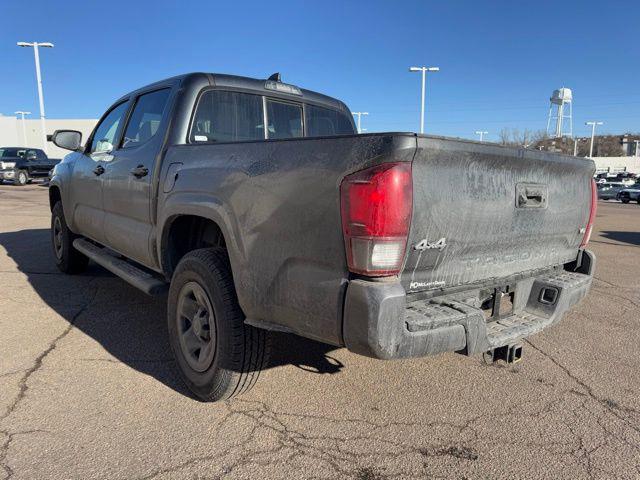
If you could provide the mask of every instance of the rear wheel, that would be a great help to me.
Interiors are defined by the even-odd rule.
[[[625,204],[628,204],[630,201],[630,199],[628,198],[621,198],[621,202]]]
[[[79,273],[85,270],[89,259],[73,247],[73,240],[78,237],[67,227],[61,202],[59,200],[55,205],[52,211],[51,228],[52,242],[53,250],[57,267],[63,272],[69,274]]]
[[[188,388],[199,398],[206,401],[215,401],[232,397],[248,391],[255,383],[260,372],[267,365],[270,346],[268,332],[245,324],[245,317],[238,303],[226,250],[219,248],[198,249],[185,255],[179,263],[173,276],[168,297],[168,324],[169,340],[182,377]]]
[[[29,180],[29,176],[25,170],[19,170],[16,175],[15,178],[15,184],[19,186],[23,186],[26,185]]]

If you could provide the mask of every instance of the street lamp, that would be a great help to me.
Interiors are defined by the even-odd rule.
[[[352,112],[352,115],[357,116],[357,129],[358,133],[361,133],[362,132],[361,125],[361,117],[364,115],[369,115],[369,113],[367,112]]]
[[[479,141],[482,142],[483,142],[484,135],[488,134],[488,132],[486,131],[475,131],[475,134],[479,135]]]
[[[17,42],[17,46],[24,47],[33,47],[34,51],[37,84],[39,100],[40,114],[43,143],[43,150],[47,153],[47,141],[46,132],[45,115],[42,84],[39,57],[39,47],[48,48],[52,48],[54,47],[53,43],[47,42],[37,43],[39,42]]]
[[[17,115],[21,115],[21,120],[23,133],[24,147],[28,147],[27,141],[26,130],[25,119],[25,115],[30,115],[31,113],[32,112],[24,111],[15,111],[17,112],[13,112]]]
[[[420,133],[424,133],[424,123],[425,101],[425,92],[426,72],[438,72],[440,67],[427,67],[423,66],[421,67],[410,67],[409,70],[411,72],[422,72],[421,109],[421,114]]]
[[[589,157],[593,157],[593,146],[595,133],[595,129],[597,125],[603,125],[603,122],[591,121],[587,122],[585,122],[585,125],[590,125],[592,128],[591,140]]]

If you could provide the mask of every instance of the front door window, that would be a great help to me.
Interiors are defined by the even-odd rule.
[[[118,134],[123,121],[124,116],[127,110],[128,102],[123,102],[111,110],[98,126],[95,131],[92,140],[90,153],[105,153],[110,152],[114,149]]]

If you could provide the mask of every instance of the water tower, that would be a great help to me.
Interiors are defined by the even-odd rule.
[[[550,135],[550,128],[552,120],[556,121],[555,130],[555,137],[558,138],[565,136],[572,138],[572,91],[568,88],[563,87],[554,91],[550,99],[550,104],[547,127],[547,135]],[[568,131],[564,131],[564,119],[568,119],[569,126]]]

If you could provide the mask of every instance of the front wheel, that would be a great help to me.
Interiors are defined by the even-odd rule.
[[[85,270],[88,264],[88,258],[73,247],[73,240],[78,237],[68,228],[64,215],[62,204],[59,200],[52,209],[51,227],[52,245],[57,267],[64,273],[71,274],[80,273]]]
[[[255,383],[260,372],[267,365],[270,347],[268,332],[245,324],[245,317],[238,303],[226,250],[219,248],[208,248],[191,251],[181,259],[173,275],[168,297],[168,324],[169,340],[182,377],[188,388],[199,398],[206,401],[215,401],[232,397],[248,391]]]
[[[629,198],[622,198],[621,201],[624,204],[628,204],[630,202]]]
[[[29,177],[26,171],[22,170],[19,170],[16,175],[15,178],[15,184],[18,186],[23,186],[27,184],[29,180]]]

